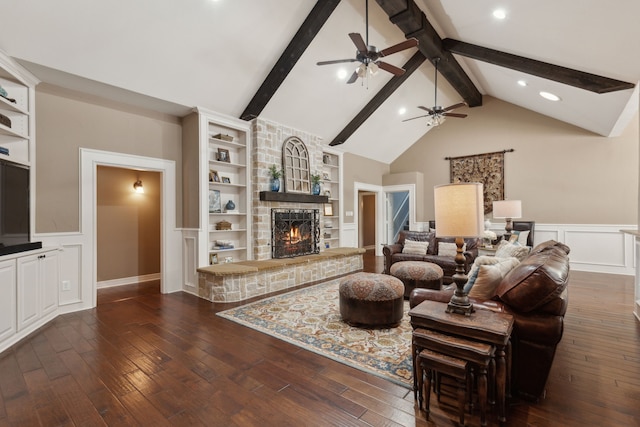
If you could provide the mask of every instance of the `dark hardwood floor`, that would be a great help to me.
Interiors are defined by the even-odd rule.
[[[184,293],[160,295],[157,282],[100,291],[98,308],[61,316],[0,355],[0,426],[200,425],[213,426],[456,426],[456,410],[433,401],[430,422],[414,406],[412,391],[218,317],[217,312],[239,304],[213,304]],[[559,346],[548,383],[546,398],[537,404],[515,401],[509,406],[508,426],[640,426],[640,324],[632,315],[633,277],[571,272],[570,299],[563,339]],[[365,261],[367,271],[382,272],[382,259],[366,254]],[[467,425],[479,426],[479,416],[467,416]],[[493,415],[489,424],[497,425]]]

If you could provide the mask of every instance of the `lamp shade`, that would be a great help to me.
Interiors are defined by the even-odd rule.
[[[484,228],[483,185],[480,183],[454,183],[434,187],[434,203],[436,227],[436,237],[481,237]]]
[[[493,201],[493,218],[522,218],[522,213],[521,200],[504,200],[500,201]]]

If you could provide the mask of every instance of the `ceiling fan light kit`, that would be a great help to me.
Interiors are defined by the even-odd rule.
[[[317,62],[317,65],[328,65],[341,63],[356,62],[360,63],[347,82],[349,84],[354,83],[357,79],[375,75],[380,68],[396,76],[400,76],[404,74],[405,70],[401,68],[380,60],[380,58],[417,46],[419,41],[415,38],[411,38],[379,51],[374,45],[369,45],[368,29],[368,0],[366,0],[365,14],[366,24],[366,30],[365,39],[358,33],[349,33],[349,36],[356,48],[356,58],[324,61]]]
[[[434,107],[430,108],[422,106],[418,106],[419,109],[425,110],[428,114],[415,117],[403,120],[403,122],[425,117],[428,117],[427,126],[432,127],[438,126],[444,123],[446,117],[450,117],[463,118],[467,117],[467,114],[449,112],[453,109],[468,105],[464,102],[458,103],[445,108],[441,106],[437,105],[437,92],[438,70],[438,65],[440,58],[435,58],[433,61],[435,69],[434,88]]]

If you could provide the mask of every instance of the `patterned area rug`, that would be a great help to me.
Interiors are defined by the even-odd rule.
[[[395,383],[411,388],[412,384],[411,340],[412,332],[407,312],[410,306],[405,300],[405,312],[401,325],[395,328],[377,329],[366,329],[351,327],[341,320],[339,309],[339,278],[322,284],[262,300],[218,313],[220,316],[345,364],[387,379]]]

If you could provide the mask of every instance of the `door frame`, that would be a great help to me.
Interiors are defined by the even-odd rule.
[[[80,153],[80,180],[81,192],[80,203],[81,217],[80,232],[83,236],[82,255],[85,270],[89,277],[85,276],[82,282],[82,300],[95,308],[97,301],[97,166],[108,166],[156,172],[160,172],[161,224],[161,266],[161,293],[168,293],[182,290],[181,278],[182,264],[180,232],[176,228],[176,181],[175,162],[170,160],[81,148]]]
[[[385,232],[386,218],[386,192],[405,191],[409,191],[410,205],[410,228],[415,230],[416,220],[416,184],[404,184],[384,186],[359,182],[354,182],[354,198],[353,202],[354,212],[354,225],[356,236],[354,244],[357,245],[360,240],[359,207],[359,192],[374,193],[376,198],[376,223],[375,228],[376,232],[375,243],[375,256],[382,256],[382,245],[395,242],[383,242],[381,237],[386,236]]]

